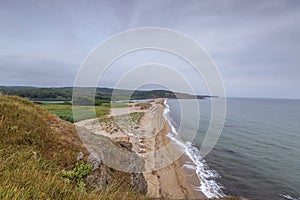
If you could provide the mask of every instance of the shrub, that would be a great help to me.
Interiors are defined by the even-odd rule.
[[[92,165],[90,164],[86,164],[82,163],[80,164],[76,163],[75,167],[71,170],[65,171],[67,170],[63,170],[62,172],[62,176],[65,180],[66,183],[75,182],[77,185],[79,189],[85,189],[85,184],[84,180],[87,175],[91,173],[92,169]]]

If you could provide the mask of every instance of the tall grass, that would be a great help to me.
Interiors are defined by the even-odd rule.
[[[81,189],[76,182],[66,182],[61,171],[73,169],[76,164],[76,158],[79,152],[87,153],[78,136],[73,125],[63,121],[51,114],[42,107],[27,100],[17,97],[0,95],[0,195],[0,199],[87,199],[145,199],[146,197],[142,195],[136,194],[130,189],[130,179],[126,173],[110,171],[113,180],[107,189],[97,193],[90,188]]]

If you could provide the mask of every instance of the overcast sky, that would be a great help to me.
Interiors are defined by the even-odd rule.
[[[72,86],[78,69],[80,65],[92,49],[109,37],[122,31],[134,28],[147,27],[161,27],[173,29],[189,36],[202,45],[207,51],[219,69],[222,76],[228,96],[243,97],[300,98],[300,66],[299,62],[300,46],[300,1],[296,0],[239,0],[223,0],[191,1],[161,0],[79,1],[18,1],[9,0],[0,2],[0,85],[62,86]],[[183,67],[186,74],[194,74],[191,70],[177,59],[164,54],[150,51],[137,53],[119,60],[115,63],[114,67],[104,80],[103,85],[108,86],[113,86],[113,79],[117,76],[116,72],[122,73],[118,68],[123,65],[128,67],[153,60],[163,62],[170,62],[170,65],[178,65],[177,68]],[[191,75],[189,79],[198,87],[197,92],[206,93],[201,84],[197,85],[197,78]]]

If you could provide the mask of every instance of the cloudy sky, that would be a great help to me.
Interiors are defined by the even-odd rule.
[[[183,33],[194,39],[204,47],[219,69],[225,85],[228,96],[243,97],[300,98],[300,66],[299,61],[300,45],[300,1],[294,0],[239,0],[180,1],[156,0],[83,1],[20,1],[9,0],[0,2],[0,85],[62,86],[72,86],[78,69],[91,50],[109,37],[122,31],[134,28],[149,27],[160,27],[172,29]],[[148,51],[133,54],[119,60],[113,64],[114,68],[106,76],[103,82],[104,86],[113,86],[113,81],[117,76],[117,72],[122,75],[120,67],[124,66],[125,71],[132,66],[149,62],[168,63],[178,69],[184,67],[183,73],[190,74],[189,80],[195,84],[199,93],[206,93],[201,84],[197,85],[197,77],[193,77],[193,71],[178,59],[162,53]]]

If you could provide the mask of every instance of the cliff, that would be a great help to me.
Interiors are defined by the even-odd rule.
[[[51,114],[43,108],[27,100],[18,97],[10,96],[0,95],[0,170],[1,174],[0,179],[0,199],[104,199],[145,199],[145,195],[140,194],[134,190],[140,182],[135,180],[137,180],[136,175],[133,175],[111,169],[103,165],[100,158],[96,155],[87,151],[77,134],[73,124],[66,122]]]

